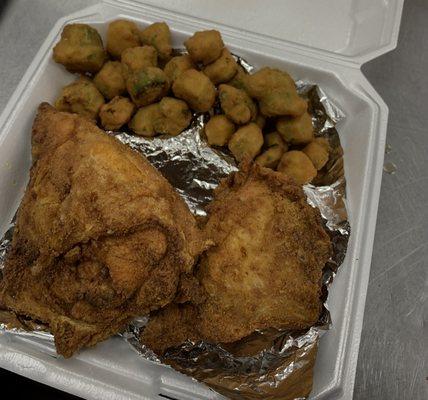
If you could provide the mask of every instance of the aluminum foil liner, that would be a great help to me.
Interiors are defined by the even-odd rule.
[[[320,335],[329,328],[331,322],[328,310],[324,308],[316,325],[305,331],[295,332],[270,330],[257,332],[233,344],[215,345],[204,342],[193,343],[189,341],[176,348],[170,350],[162,357],[158,357],[140,342],[139,337],[149,319],[144,316],[135,320],[121,336],[140,354],[151,361],[169,364],[176,369],[205,383],[218,392],[233,399],[305,399],[311,391],[313,370]],[[196,216],[206,216],[204,207],[213,199],[213,192],[220,180],[238,168],[235,161],[228,152],[209,147],[204,137],[203,128],[210,115],[195,115],[189,128],[177,137],[160,136],[150,139],[135,136],[127,132],[109,133],[145,156],[169,181],[181,195]],[[319,209],[333,243],[334,255],[327,264],[323,276],[323,301],[327,299],[327,288],[344,258],[350,233],[345,202],[345,179],[343,169],[343,153],[335,126],[346,116],[325,94],[318,86],[306,81],[297,81],[298,92],[308,100],[316,135],[328,138],[331,146],[329,161],[311,184],[304,187],[309,204]],[[53,344],[53,338],[45,326],[4,310],[0,312],[0,332],[34,338],[35,343]],[[7,251],[10,246],[14,226],[13,221],[0,243],[0,272],[4,263]],[[244,60],[236,57],[241,66],[250,73],[253,67]]]

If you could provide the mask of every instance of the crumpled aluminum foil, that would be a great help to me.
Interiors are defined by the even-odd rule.
[[[241,341],[225,346],[201,342],[193,343],[189,341],[176,348],[170,350],[162,357],[158,357],[140,342],[139,337],[147,322],[147,317],[136,318],[122,337],[140,354],[151,361],[169,364],[179,371],[205,383],[221,394],[233,399],[305,399],[312,389],[312,377],[319,338],[329,327],[331,322],[328,310],[324,307],[317,324],[306,331],[294,332],[271,330],[257,332]],[[210,115],[195,115],[190,127],[183,133],[175,137],[161,136],[151,139],[135,136],[127,132],[109,133],[145,156],[170,182],[184,199],[193,213],[198,216],[206,215],[204,207],[213,199],[213,191],[221,179],[237,169],[234,159],[228,153],[209,147],[204,138],[203,127]],[[316,84],[299,80],[296,84],[300,94],[308,100],[316,135],[328,138],[331,146],[329,162],[310,185],[305,185],[304,190],[311,205],[319,209],[332,240],[334,252],[332,259],[326,265],[323,276],[323,301],[327,299],[328,287],[345,256],[350,232],[345,201],[345,179],[343,169],[343,153],[335,125],[345,117],[343,113]],[[0,331],[37,338],[47,342],[53,342],[53,336],[46,331],[46,327],[6,311],[0,311]],[[7,251],[10,246],[14,226],[13,221],[0,243],[0,272],[4,263]],[[250,73],[253,67],[244,60],[236,57],[239,63]]]

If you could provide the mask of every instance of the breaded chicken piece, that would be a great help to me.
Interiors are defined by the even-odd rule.
[[[143,315],[167,305],[176,296],[181,273],[190,273],[196,257],[202,249],[201,236],[194,219],[183,201],[170,185],[146,159],[104,132],[87,120],[74,114],[59,112],[44,102],[39,108],[33,127],[32,138],[33,164],[29,183],[18,212],[12,247],[6,262],[3,279],[0,284],[0,301],[16,312],[47,323],[54,336],[58,353],[68,357],[82,347],[93,345],[122,329],[134,316]]]
[[[194,290],[198,297],[198,301],[191,300],[188,306],[172,306],[152,318],[142,336],[142,341],[159,352],[176,345],[187,335],[189,339],[196,340],[201,339],[217,343],[235,342],[257,330],[269,328],[286,329],[301,329],[309,327],[318,320],[322,304],[320,299],[322,269],[332,253],[329,237],[322,227],[319,211],[308,204],[302,189],[285,176],[257,165],[244,165],[240,172],[233,174],[217,188],[215,199],[209,207],[209,216],[204,229],[206,237],[214,241],[215,245],[202,254],[196,273],[201,288]],[[168,344],[168,331],[174,332]],[[158,333],[163,333],[161,342]],[[191,329],[187,326],[190,319]]]

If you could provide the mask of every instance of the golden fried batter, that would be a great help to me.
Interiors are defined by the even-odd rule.
[[[68,357],[81,347],[93,345],[120,330],[136,315],[143,315],[168,304],[176,295],[180,274],[191,271],[195,259],[201,248],[200,235],[194,219],[185,204],[168,183],[144,158],[102,131],[86,119],[73,114],[59,112],[45,103],[40,106],[33,128],[32,139],[33,164],[30,181],[19,209],[12,247],[7,260],[0,288],[0,302],[15,311],[47,323],[54,335],[58,353]]]
[[[209,216],[205,228],[205,235],[216,243],[202,255],[196,275],[200,283],[200,289],[194,291],[199,299],[183,306],[171,306],[152,318],[142,336],[142,341],[159,352],[177,344],[185,339],[202,339],[218,343],[234,342],[257,330],[271,327],[285,329],[302,329],[313,325],[319,316],[321,305],[320,295],[322,270],[331,253],[330,241],[321,224],[319,212],[307,204],[303,190],[285,176],[265,168],[244,165],[242,170],[226,179],[216,191],[216,198],[209,207]],[[162,339],[158,337],[159,331],[163,334]]]

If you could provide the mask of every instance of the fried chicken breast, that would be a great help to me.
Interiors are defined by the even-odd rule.
[[[16,227],[0,285],[0,301],[16,312],[47,323],[54,336],[58,353],[68,357],[80,348],[93,345],[122,329],[134,316],[143,315],[167,305],[176,296],[180,275],[191,272],[195,260],[204,245],[194,219],[184,202],[157,170],[143,157],[99,129],[91,122],[77,115],[58,111],[44,102],[39,108],[32,130],[32,149],[33,163],[28,186],[18,211]]]
[[[233,174],[220,185],[216,192],[215,199],[209,206],[209,215],[204,229],[206,237],[216,243],[202,255],[196,274],[200,287],[195,290],[198,300],[192,300],[186,305],[174,305],[153,316],[142,336],[142,341],[159,352],[176,345],[184,339],[201,339],[217,343],[235,342],[257,330],[269,328],[286,329],[301,329],[309,327],[318,320],[322,304],[320,298],[322,270],[331,253],[330,239],[322,227],[319,211],[308,204],[302,189],[285,175],[254,165],[244,165],[241,171]]]

